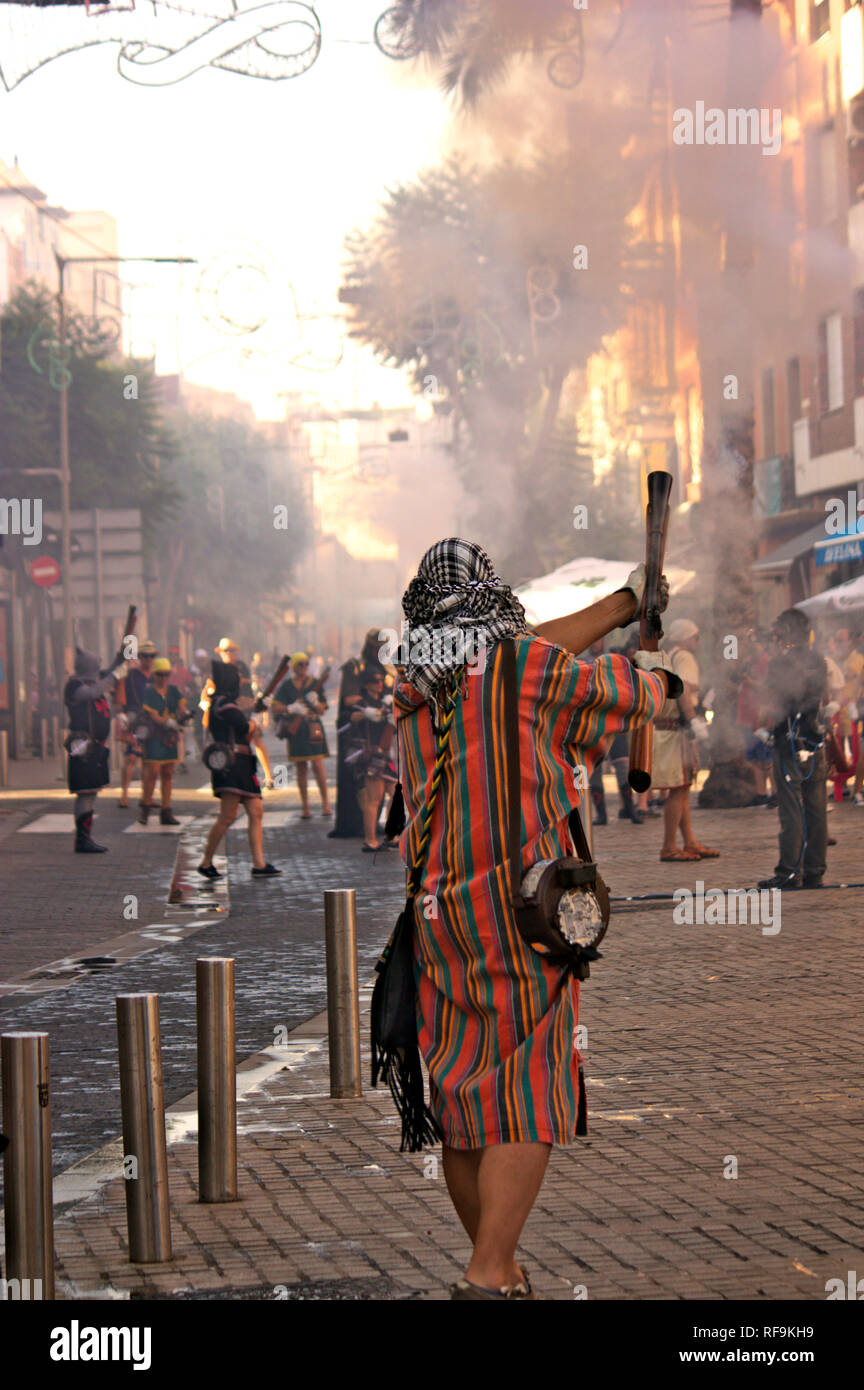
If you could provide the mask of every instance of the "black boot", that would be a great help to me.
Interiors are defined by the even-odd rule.
[[[85,853],[98,853],[107,852],[107,847],[95,843],[91,837],[93,818],[94,813],[90,812],[82,816],[76,818],[76,836],[74,848],[74,852]]]
[[[147,826],[150,806],[142,802],[139,805],[138,824],[145,826]]]
[[[168,808],[163,808],[160,813],[160,825],[179,825],[180,821],[174,816],[170,807]]]
[[[592,820],[593,824],[605,826],[608,822],[604,792],[602,788],[598,789],[594,786],[591,790],[591,796],[593,808],[593,813]]]
[[[619,794],[623,804],[618,813],[618,819],[625,819],[629,818],[634,824],[641,824],[643,820],[642,814],[635,806],[632,789],[627,785],[619,786]]]

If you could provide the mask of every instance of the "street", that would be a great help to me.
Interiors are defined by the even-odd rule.
[[[266,832],[268,853],[286,872],[271,883],[252,881],[243,831],[229,834],[230,913],[170,944],[145,942],[146,952],[32,996],[7,991],[0,999],[2,1029],[47,1029],[51,1037],[54,1158],[60,1212],[56,1236],[66,1297],[108,1288],[140,1295],[317,1298],[445,1297],[465,1251],[433,1157],[400,1155],[390,1097],[367,1089],[363,1102],[330,1102],[320,1012],[325,1004],[322,894],[326,887],[357,889],[360,978],[364,985],[401,904],[402,872],[397,855],[361,856],[357,842],[328,840],[321,816],[301,822],[292,788],[266,803],[281,826]],[[827,888],[820,893],[783,894],[780,926],[675,924],[670,897],[618,904],[602,955],[581,995],[589,1107],[589,1140],[559,1151],[522,1243],[544,1298],[825,1298],[825,1280],[859,1267],[864,1236],[864,1157],[860,1145],[862,888]],[[93,861],[71,855],[71,838],[6,830],[2,845],[3,939],[12,945],[18,980],[58,957],[88,952],[121,931],[124,893],[140,894],[140,923],[163,917],[178,836],[122,834],[133,815],[116,810],[113,792],[104,797],[98,832],[112,852]],[[167,1104],[176,1105],[169,1159],[175,1202],[175,1260],[169,1270],[127,1264],[122,1180],[90,1182],[97,1151],[116,1140],[120,1129],[114,995],[141,990],[159,993]],[[240,1098],[241,1185],[249,1199],[228,1217],[195,1203],[194,1118],[183,1101],[195,1088],[194,960],[213,953],[237,959],[238,1060],[269,1048],[270,1070]],[[722,850],[721,859],[701,865],[659,863],[660,821],[619,822],[610,796],[610,825],[595,829],[597,855],[614,898],[750,885],[772,867],[777,815],[767,809],[693,812],[698,834]],[[828,884],[860,881],[862,812],[844,802],[832,813]],[[38,793],[4,797],[4,821],[58,812],[64,800]],[[207,814],[206,793],[184,790],[178,810]],[[107,1150],[109,1178],[120,1169],[117,1143]]]

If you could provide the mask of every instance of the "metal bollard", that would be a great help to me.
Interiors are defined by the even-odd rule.
[[[52,1183],[48,1033],[5,1033],[0,1038],[3,1102],[3,1131],[10,1142],[4,1154],[6,1275],[7,1285],[14,1280],[18,1298],[54,1299],[53,1188]]]
[[[0,788],[5,788],[8,784],[8,732],[5,730],[0,730]]]
[[[230,1202],[238,1200],[236,1112],[236,1044],[234,978],[234,960],[230,958],[199,958],[196,962],[198,1091],[199,1136],[198,1141],[199,1201],[206,1203]]]
[[[355,889],[326,890],[324,896],[328,1031],[330,1074],[330,1094],[332,1098],[362,1097]]]
[[[138,1263],[157,1263],[172,1259],[167,1161],[158,1003],[156,994],[128,994],[116,996],[125,1184],[130,1261]]]

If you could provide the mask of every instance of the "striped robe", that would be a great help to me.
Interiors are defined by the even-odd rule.
[[[420,1046],[430,1075],[430,1104],[450,1148],[473,1149],[504,1142],[569,1143],[577,1128],[579,1055],[575,1043],[580,987],[520,938],[509,902],[504,717],[499,643],[487,650],[484,672],[466,676],[456,713],[420,889],[415,901],[414,945]],[[523,874],[533,863],[570,853],[566,819],[580,800],[575,773],[580,761],[592,768],[604,737],[651,720],[664,704],[662,678],[637,671],[623,656],[606,656],[587,664],[538,637],[516,637],[519,708]],[[399,845],[408,864],[413,863],[435,755],[435,739],[428,707],[415,689],[403,682],[394,697],[408,826]]]

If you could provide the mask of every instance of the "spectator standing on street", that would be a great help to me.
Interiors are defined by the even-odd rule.
[[[719,857],[719,852],[704,846],[696,840],[691,824],[690,789],[699,767],[698,744],[708,745],[708,732],[706,722],[697,717],[700,678],[695,653],[699,637],[698,627],[690,619],[679,619],[670,624],[668,657],[671,668],[683,683],[683,693],[676,699],[667,700],[659,717],[654,723],[652,786],[669,791],[664,809],[664,842],[659,856],[662,862],[684,862]],[[683,849],[676,846],[679,830],[683,841]]]
[[[384,695],[384,678],[377,666],[362,669],[360,676],[361,703],[350,716],[351,734],[354,744],[349,761],[357,781],[358,799],[363,817],[364,837],[363,852],[374,852],[381,848],[377,836],[377,827],[385,796],[396,784],[396,770],[391,758],[395,729],[392,718],[392,697]]]
[[[765,681],[770,662],[765,634],[752,630],[747,635],[747,645],[738,694],[737,722],[744,739],[746,757],[753,770],[756,781],[756,794],[748,806],[765,806],[768,802],[768,771],[773,757],[769,734],[772,722],[770,700],[765,687]]]
[[[824,730],[819,716],[826,691],[827,673],[825,660],[812,646],[812,630],[802,610],[792,608],[780,614],[773,626],[775,645],[766,680],[774,702],[774,777],[780,822],[779,857],[773,876],[759,882],[759,888],[821,889],[826,866],[827,829]]]

